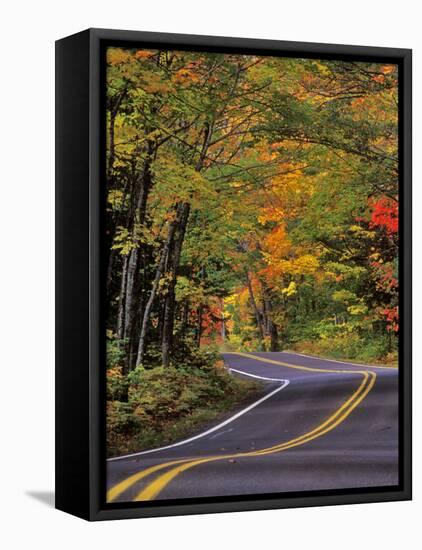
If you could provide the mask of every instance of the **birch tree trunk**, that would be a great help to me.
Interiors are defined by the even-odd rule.
[[[149,297],[142,315],[142,318],[140,328],[140,333],[137,356],[136,365],[142,364],[145,351],[146,336],[147,326],[152,308],[156,295],[159,283],[164,270],[170,248],[178,222],[178,216],[176,216],[176,220],[173,221],[170,226],[168,235],[161,253],[160,259],[156,271]]]
[[[117,324],[117,335],[119,340],[122,340],[124,338],[125,322],[125,305],[126,291],[127,269],[129,259],[128,256],[125,256],[123,262],[123,267],[121,281],[119,297],[119,302]]]

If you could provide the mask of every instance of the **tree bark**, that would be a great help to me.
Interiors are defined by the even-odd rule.
[[[124,336],[125,324],[125,305],[126,291],[127,271],[127,267],[129,259],[128,256],[124,256],[123,265],[121,280],[119,299],[118,315],[117,322],[117,335],[119,340],[123,340]]]
[[[271,300],[270,293],[268,289],[264,283],[262,283],[262,287],[263,299],[267,333],[270,337],[270,351],[274,352],[278,351],[278,332],[277,327],[273,320],[273,310]]]
[[[124,339],[130,336],[133,319],[134,299],[134,294],[135,280],[137,271],[138,263],[138,250],[139,249],[135,248],[130,251],[128,258],[126,284],[125,316],[124,333]]]
[[[173,334],[175,311],[175,287],[177,280],[177,273],[180,262],[180,257],[190,211],[190,204],[186,202],[181,204],[181,212],[173,243],[173,249],[169,258],[169,268],[171,272],[171,277],[165,303],[165,307],[163,324],[162,347],[162,363],[164,367],[169,365],[173,344]],[[203,142],[199,157],[195,166],[195,171],[201,172],[208,148],[213,130],[213,123],[207,123],[204,126],[204,131]]]
[[[251,303],[254,311],[259,337],[262,344],[264,337],[264,329],[262,321],[262,315],[257,305],[254,294],[251,282],[248,271],[245,271],[245,276],[248,289]]]
[[[221,309],[221,333],[222,343],[224,343],[226,339],[226,328],[224,312],[224,302],[223,298],[220,299]]]
[[[189,322],[189,300],[186,298],[184,301],[182,317],[182,321],[181,334],[183,340],[185,338],[189,327],[188,328]]]
[[[180,263],[181,252],[187,225],[191,206],[187,203],[182,203],[180,220],[177,226],[173,240],[172,247],[169,257],[169,270],[171,273],[171,277],[168,290],[165,301],[165,307],[163,324],[162,347],[162,365],[168,367],[173,346],[173,335],[175,311],[175,288],[177,280],[177,275]]]
[[[197,315],[197,320],[196,339],[197,347],[199,348],[201,343],[202,331],[202,324],[203,306],[201,303],[198,308]]]
[[[170,247],[179,221],[180,211],[179,207],[176,218],[170,225],[169,232],[162,250],[159,262],[156,271],[149,297],[142,315],[142,318],[140,328],[140,333],[137,356],[136,365],[138,365],[142,363],[145,351],[146,335],[147,326],[149,319],[153,303],[155,299],[159,283],[163,273],[169,252]]]
[[[135,365],[134,360],[137,354],[137,346],[139,323],[135,321],[141,306],[142,296],[139,291],[140,283],[139,265],[141,255],[145,247],[142,243],[135,243],[136,247],[132,248],[127,257],[124,304],[123,327],[121,331],[123,338],[128,341],[126,359],[126,366],[127,370],[131,370]],[[136,238],[136,225],[144,225],[146,217],[146,207],[152,183],[152,177],[150,169],[151,161],[155,146],[151,142],[148,146],[148,154],[142,171],[138,178],[135,189],[137,189],[136,198],[133,207],[130,223],[133,238]]]

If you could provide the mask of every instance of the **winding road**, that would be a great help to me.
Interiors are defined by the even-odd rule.
[[[284,352],[264,353],[224,353],[223,358],[234,375],[260,379],[264,385],[265,393],[253,402],[224,419],[215,426],[176,444],[107,460],[107,502],[143,501],[203,497],[390,486],[398,485],[398,372],[397,368],[359,365]]]

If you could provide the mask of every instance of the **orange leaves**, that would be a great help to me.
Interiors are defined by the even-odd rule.
[[[383,75],[376,75],[372,77],[372,80],[378,83],[383,84],[385,81],[385,76]]]
[[[135,58],[138,59],[147,59],[153,56],[154,54],[154,52],[147,50],[138,50],[135,54]]]
[[[384,74],[389,74],[397,70],[397,65],[385,65],[381,67],[381,72]]]
[[[180,69],[174,74],[173,80],[175,83],[180,84],[187,86],[199,81],[200,77],[196,71],[194,71],[194,67],[191,66],[193,65],[189,65]]]
[[[107,64],[111,66],[118,66],[124,64],[128,64],[133,62],[137,60],[147,59],[155,55],[155,52],[148,50],[137,50],[135,53],[131,50],[115,47],[111,47],[107,49],[106,58]]]
[[[264,251],[268,252],[271,256],[276,258],[280,258],[288,254],[291,247],[291,243],[287,235],[286,229],[284,224],[280,224],[273,229],[266,237],[264,241],[263,246]]]
[[[363,97],[359,97],[353,100],[352,99],[351,105],[353,108],[357,108],[361,107],[365,105],[365,98]]]

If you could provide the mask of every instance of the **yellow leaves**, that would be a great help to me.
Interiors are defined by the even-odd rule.
[[[238,294],[237,297],[240,308],[245,308],[248,306],[250,297],[249,294],[248,290],[245,286]]]
[[[371,254],[370,253],[369,259],[373,261],[379,261],[380,257],[381,259],[381,254],[379,252],[375,252]]]
[[[288,287],[282,289],[282,293],[289,297],[294,295],[297,294],[297,284],[293,281],[291,281],[288,286]]]
[[[158,287],[158,291],[157,291],[160,296],[166,296],[168,293],[169,287],[172,281],[173,277],[172,273],[168,272],[163,275],[162,276],[159,282]]]
[[[106,57],[107,63],[112,66],[117,66],[131,61],[132,57],[130,51],[120,48],[111,47],[107,49]]]
[[[361,303],[354,305],[348,307],[347,310],[350,314],[355,316],[358,315],[364,315],[368,312],[368,308],[365,304]]]
[[[260,214],[259,212],[257,218],[260,224],[264,225],[268,222],[279,222],[283,219],[284,215],[284,209],[274,206],[270,206],[268,207],[263,207]]]
[[[352,225],[350,226],[349,227],[349,231],[357,236],[362,238],[371,239],[375,238],[377,232],[373,231],[369,231],[358,225]]]
[[[356,300],[356,295],[352,292],[345,289],[344,289],[333,292],[332,297],[333,300],[347,305],[351,302],[357,301]]]
[[[360,232],[361,228],[360,226],[356,225],[352,225],[349,227],[349,231],[354,232]]]
[[[141,243],[148,244],[152,246],[157,246],[157,244],[154,233],[146,226],[138,223],[134,225],[133,231],[129,231],[126,227],[119,226],[116,230],[114,241],[111,248],[115,250],[118,250],[121,255],[127,255],[134,249],[138,247]]]
[[[121,207],[123,203],[124,193],[120,190],[110,190],[108,193],[107,197],[107,201],[110,205],[112,210],[119,210]]]
[[[113,244],[111,247],[113,250],[117,250],[123,255],[128,255],[132,249],[136,246],[134,242],[131,234],[128,229],[121,226],[117,228]]]
[[[225,298],[224,299],[225,308],[228,306],[233,305],[236,303],[237,295],[235,294],[233,294]]]
[[[270,254],[264,254],[264,259],[268,267],[261,271],[268,283],[275,288],[280,288],[280,282],[284,276],[289,275],[293,277],[301,277],[305,275],[311,275],[318,279],[318,270],[320,266],[318,258],[310,254],[304,254],[295,258],[284,258],[280,259],[272,257]],[[288,292],[292,292],[296,291],[295,285],[289,286],[288,291],[283,287],[281,287],[281,291],[285,294]]]
[[[318,61],[314,61],[313,64],[314,66],[318,68],[319,73],[323,76],[331,76],[332,73],[330,69],[327,65],[322,62]]]
[[[304,274],[313,274],[317,270],[319,266],[319,262],[318,258],[310,254],[306,254],[294,260],[294,267],[299,273]]]
[[[315,273],[319,266],[319,260],[314,256],[310,254],[303,254],[305,255],[289,260],[282,260],[278,263],[283,272],[298,276],[303,275],[311,275]]]

